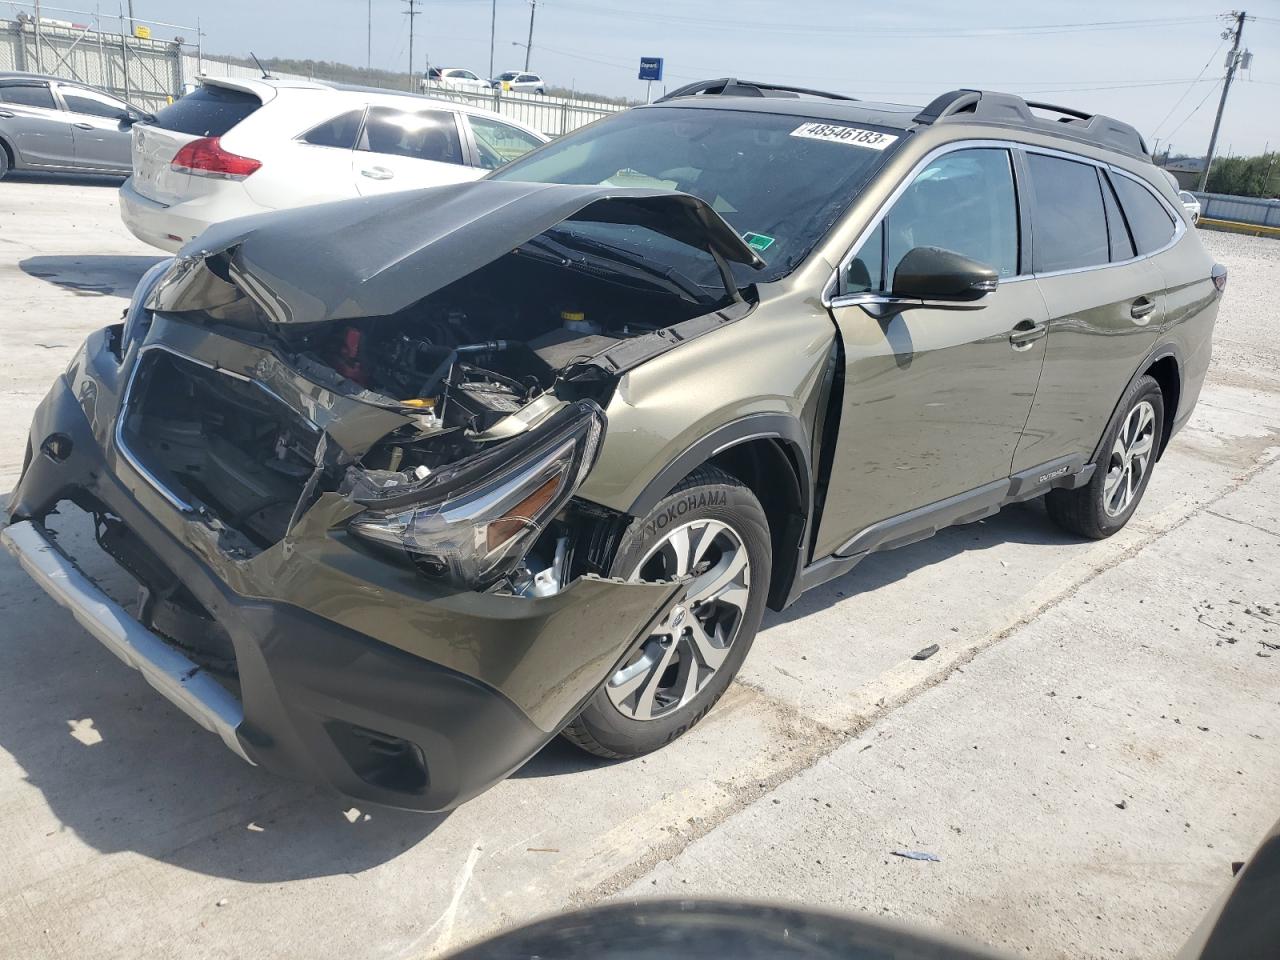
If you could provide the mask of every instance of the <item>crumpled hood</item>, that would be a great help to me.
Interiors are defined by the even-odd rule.
[[[246,217],[217,224],[183,247],[170,273],[157,286],[148,305],[155,310],[178,312],[218,307],[242,292],[256,301],[273,323],[307,325],[329,321],[392,314],[495,260],[562,221],[573,219],[641,225],[734,262],[760,267],[764,262],[707,203],[691,195],[667,190],[483,180],[420,190],[380,195]]]

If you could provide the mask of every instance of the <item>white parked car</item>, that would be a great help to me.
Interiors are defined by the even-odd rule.
[[[541,94],[545,94],[545,84],[543,78],[537,74],[521,71],[505,71],[488,82],[495,88],[501,88],[505,83],[510,91]]]
[[[430,67],[422,87],[425,91],[433,87],[440,87],[464,91],[481,92],[487,91],[490,86],[489,82],[472,71],[462,68],[448,68]]]
[[[157,112],[154,120],[132,126],[132,175],[119,190],[121,217],[131,233],[150,244],[173,252],[215,222],[266,211],[364,195],[473,180],[548,141],[541,133],[490,112],[464,105],[412,95],[343,89],[315,82],[260,79],[203,78],[199,89]]]
[[[1201,202],[1191,193],[1187,191],[1179,191],[1178,196],[1191,222],[1195,225],[1199,221],[1202,209]]]

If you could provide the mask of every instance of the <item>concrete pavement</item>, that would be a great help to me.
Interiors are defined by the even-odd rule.
[[[693,733],[662,752],[632,763],[602,764],[557,741],[510,780],[446,817],[350,809],[325,793],[250,769],[155,694],[32,586],[6,556],[0,569],[0,957],[427,957],[510,923],[620,895],[737,893],[883,914],[1041,957],[1168,956],[1280,811],[1280,650],[1280,484],[1280,361],[1268,296],[1280,282],[1280,243],[1205,233],[1206,246],[1233,271],[1218,330],[1217,358],[1195,419],[1172,443],[1132,524],[1112,540],[1085,544],[1060,534],[1033,503],[871,560],[767,621],[738,682]],[[110,187],[8,180],[0,184],[0,368],[7,386],[0,428],[0,485],[16,479],[30,412],[87,331],[118,318],[133,280],[159,255],[127,236]],[[903,847],[938,853],[940,863],[906,861],[889,854]],[[926,662],[909,657],[932,642],[942,649]],[[68,543],[86,542],[72,523]]]

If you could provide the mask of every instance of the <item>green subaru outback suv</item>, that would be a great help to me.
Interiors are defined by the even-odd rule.
[[[747,656],[766,606],[778,610],[870,555],[1042,495],[1052,520],[1081,537],[1106,537],[1129,521],[1171,436],[1191,416],[1210,358],[1211,333],[1227,273],[1207,256],[1137,131],[1122,122],[981,91],[948,92],[922,110],[721,79],[696,85],[568,134],[477,182],[323,205],[218,224],[144,277],[123,322],[92,334],[37,410],[4,541],[35,579],[88,630],[247,761],[369,801],[422,810],[451,808],[513,771],[557,733],[603,757],[632,757],[668,743],[708,713]],[[47,524],[57,506],[91,513],[99,545],[138,582],[136,613],[102,592],[57,545]]]

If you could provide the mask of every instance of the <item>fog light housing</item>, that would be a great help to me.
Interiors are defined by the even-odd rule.
[[[40,451],[51,460],[57,463],[63,462],[71,455],[73,448],[72,440],[67,435],[60,433],[54,433],[47,437],[41,444]]]

